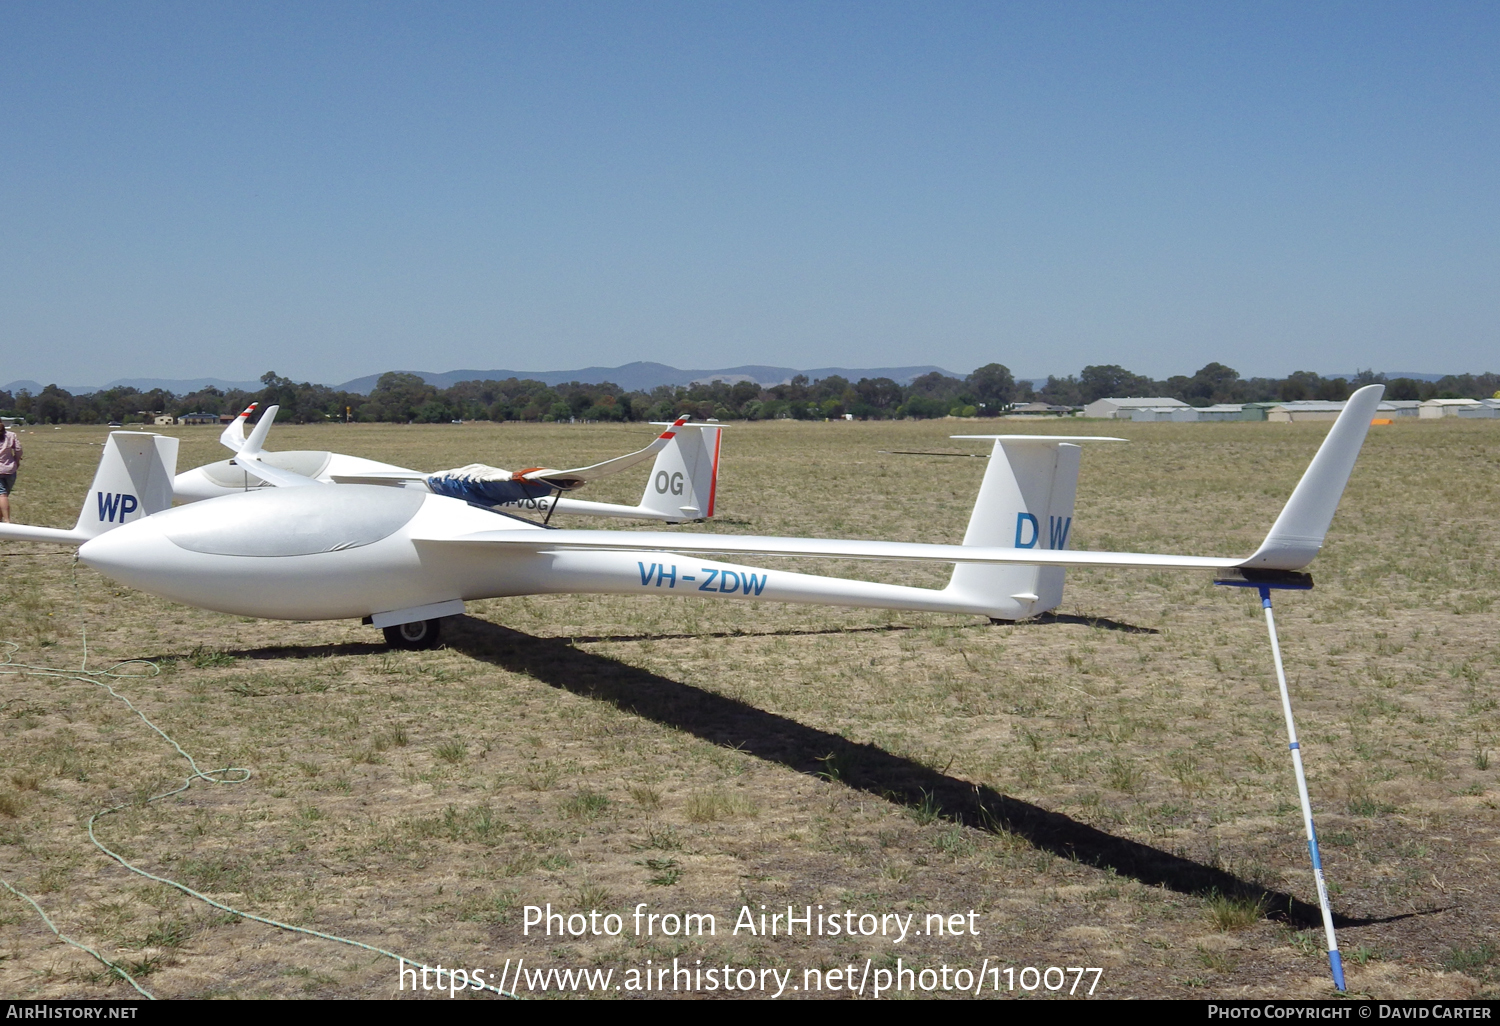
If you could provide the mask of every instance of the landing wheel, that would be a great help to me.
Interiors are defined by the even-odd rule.
[[[437,646],[441,633],[441,621],[437,619],[423,620],[382,628],[386,642],[393,648],[412,650],[430,649]]]

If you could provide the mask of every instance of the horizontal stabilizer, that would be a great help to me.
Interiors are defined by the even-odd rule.
[[[88,540],[93,535],[77,530],[67,530],[18,524],[0,523],[0,541],[13,541],[47,542],[77,546]]]

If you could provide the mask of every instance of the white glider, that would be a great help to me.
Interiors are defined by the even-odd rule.
[[[425,490],[367,485],[266,488],[169,509],[177,442],[151,434],[112,432],[78,525],[71,531],[0,524],[0,537],[78,544],[80,560],[122,584],[201,608],[271,619],[364,619],[383,629],[393,644],[418,648],[435,643],[441,617],[462,612],[466,600],[545,593],[676,595],[966,613],[1010,621],[1050,609],[1061,596],[1061,571],[1069,566],[1219,570],[1250,575],[1301,570],[1318,553],[1384,388],[1370,385],[1352,396],[1261,546],[1247,558],[1067,550],[1079,448],[1069,438],[997,436],[962,545],[877,541],[549,529]],[[701,558],[698,553],[949,562],[957,565],[947,588],[930,589],[764,569]],[[254,432],[246,441],[247,468],[257,475],[297,477],[259,464]]]
[[[575,514],[679,522],[709,519],[714,512],[721,439],[720,425],[691,423],[688,417],[679,418],[642,450],[583,467],[561,470],[536,466],[515,472],[478,463],[430,473],[328,451],[264,451],[263,446],[279,407],[268,407],[248,437],[244,426],[257,405],[252,404],[224,430],[219,441],[236,453],[236,457],[176,474],[173,496],[180,502],[199,501],[292,482],[277,470],[322,483],[367,484],[415,488],[507,511]],[[590,482],[631,468],[653,457],[655,461],[640,502],[636,506],[580,500],[564,495]]]

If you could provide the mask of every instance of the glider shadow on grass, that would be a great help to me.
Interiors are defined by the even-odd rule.
[[[841,635],[864,633],[890,633],[922,629],[912,625],[898,623],[872,626],[839,626],[823,628],[720,631],[646,634],[576,635],[565,640],[573,643],[619,643],[680,640]],[[1048,612],[1038,616],[1006,625],[1024,627],[1052,625],[1079,625],[1091,628],[1152,635],[1161,633],[1157,629],[1135,625],[1102,617],[1092,617]],[[990,629],[988,623],[978,622],[944,625],[943,630],[963,630]]]
[[[537,637],[467,616],[453,618],[446,639],[448,646],[473,658],[590,699],[607,702],[625,711],[808,775],[828,779],[834,766],[838,781],[892,803],[914,809],[935,809],[942,818],[989,833],[1010,833],[1046,852],[1156,886],[1191,895],[1226,894],[1261,902],[1268,917],[1306,928],[1322,925],[1318,906],[1169,852],[1109,834],[1064,815],[944,774],[871,744],[859,743],[776,714],[573,646],[569,639]],[[1335,917],[1339,926],[1367,925],[1390,920]]]

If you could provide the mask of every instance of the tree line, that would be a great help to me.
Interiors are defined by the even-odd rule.
[[[344,422],[446,423],[457,420],[522,421],[667,421],[683,414],[723,420],[859,418],[863,419],[936,418],[946,416],[997,416],[1021,404],[1035,402],[1077,408],[1104,397],[1170,397],[1195,405],[1314,399],[1341,400],[1366,383],[1385,382],[1388,399],[1483,398],[1500,393],[1500,374],[1452,375],[1433,382],[1362,372],[1349,379],[1299,371],[1282,378],[1244,378],[1226,365],[1212,362],[1195,373],[1154,380],[1116,365],[1087,366],[1077,376],[1049,377],[1041,388],[1016,380],[1006,366],[993,362],[962,378],[932,372],[903,385],[889,378],[863,378],[855,383],[836,375],[812,381],[800,374],[787,383],[763,387],[753,382],[665,385],[646,391],[628,391],[610,382],[549,385],[532,379],[474,380],[439,389],[413,374],[386,373],[367,396],[265,373],[260,391],[206,389],[186,394],[123,387],[76,395],[50,384],[37,393],[0,391],[0,413],[35,423],[145,423],[158,414],[233,414],[254,402],[281,405],[279,420],[299,423]]]

